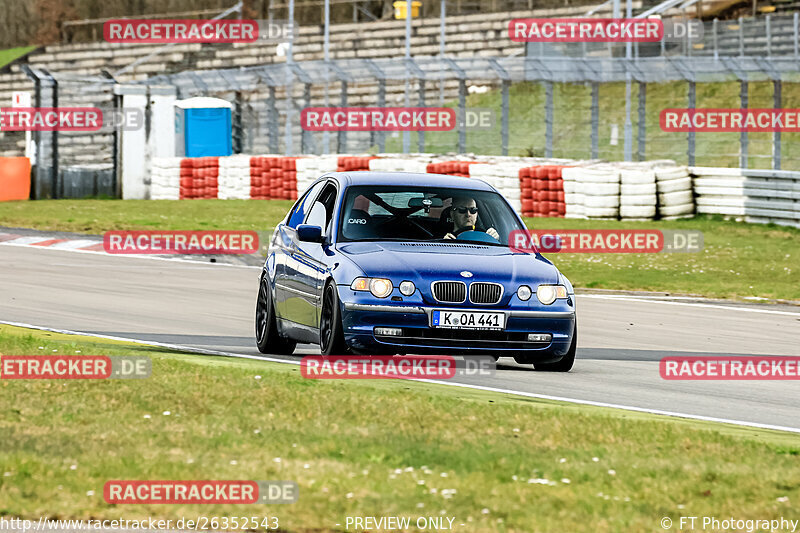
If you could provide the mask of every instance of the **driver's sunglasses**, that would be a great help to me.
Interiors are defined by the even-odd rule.
[[[455,211],[462,215],[467,213],[468,212],[471,214],[477,214],[478,212],[478,207],[457,207],[459,208],[455,208]]]

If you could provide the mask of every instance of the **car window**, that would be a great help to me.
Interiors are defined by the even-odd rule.
[[[288,218],[287,226],[295,228],[302,223],[309,211],[313,201],[317,196],[319,192],[325,184],[325,180],[315,185],[303,195],[293,208]]]
[[[324,187],[314,203],[305,222],[307,224],[319,226],[323,229],[323,234],[327,234],[330,222],[332,220],[337,191],[336,186],[329,181]]]
[[[441,240],[449,233],[455,231],[451,206],[454,198],[469,198],[475,201],[478,213],[473,227],[475,231],[485,233],[492,228],[500,237],[493,240],[495,244],[507,244],[509,234],[515,230],[524,230],[510,206],[498,193],[489,191],[407,186],[376,186],[350,186],[345,192],[339,230],[339,240],[344,242],[352,240]],[[422,205],[427,198],[429,207],[412,207]],[[478,240],[481,236],[472,236]]]

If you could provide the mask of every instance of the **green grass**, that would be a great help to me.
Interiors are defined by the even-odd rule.
[[[686,220],[647,222],[632,222],[543,218],[526,218],[528,226],[535,229],[678,229],[703,231],[704,249],[697,253],[619,254],[547,254],[548,258],[565,274],[576,287],[627,290],[648,290],[726,298],[757,297],[775,299],[800,300],[800,230],[772,225],[756,225],[723,220],[719,217],[704,216]]]
[[[792,434],[670,418],[412,382],[390,380],[310,381],[299,376],[298,366],[172,353],[158,348],[0,326],[0,354],[148,355],[154,364],[149,380],[67,381],[0,381],[0,432],[4,437],[0,453],[0,516],[79,518],[195,518],[199,516],[278,516],[282,531],[343,531],[345,516],[449,516],[460,531],[538,532],[543,531],[658,531],[661,517],[708,516],[767,519],[800,516],[800,479],[796,476],[800,439]],[[292,479],[300,485],[300,498],[295,504],[270,506],[110,505],[103,502],[102,487],[108,479]],[[527,482],[547,478],[553,485]]]
[[[272,227],[287,214],[293,202],[288,200],[226,200],[206,199],[186,201],[157,200],[49,200],[0,202],[0,226],[33,228],[43,230],[62,231],[96,234],[111,230],[247,230],[261,231]]]
[[[690,229],[704,231],[705,249],[697,254],[551,254],[547,256],[580,288],[650,290],[728,298],[749,297],[800,300],[800,230],[769,225],[756,225],[723,220],[719,217],[699,217],[689,220],[649,222],[590,221],[583,220],[530,218],[525,221],[533,229],[618,228]],[[160,201],[110,200],[44,200],[0,203],[0,226],[25,227],[46,230],[99,234],[109,230],[245,230],[266,231],[281,220],[291,205],[291,201],[226,200]]]
[[[560,83],[553,85],[554,119],[553,142],[553,156],[558,158],[591,159],[591,85]],[[545,90],[543,84],[527,83],[514,83],[509,90],[509,155],[543,157],[545,153]],[[648,84],[646,92],[646,136],[645,159],[672,159],[683,164],[687,163],[687,134],[662,132],[658,117],[663,108],[687,108],[688,83],[679,82]],[[609,83],[600,85],[599,98],[598,156],[602,159],[621,162],[624,157],[625,83]],[[466,152],[491,155],[501,155],[501,91],[494,90],[487,93],[467,95],[467,107],[488,108],[495,110],[497,126],[492,130],[467,131]],[[739,167],[739,133],[696,133],[696,166]],[[702,83],[696,85],[696,108],[741,108],[738,82]],[[771,168],[771,133],[749,133],[749,168]],[[800,133],[783,133],[781,139],[782,169],[800,170]],[[432,153],[456,152],[458,145],[458,131],[425,133],[425,151]],[[772,108],[772,84],[768,82],[750,82],[748,90],[749,108]],[[784,108],[800,107],[800,84],[785,83],[782,90]],[[632,89],[633,155],[638,154],[638,85],[634,83]],[[387,137],[386,151],[402,152],[402,135]],[[610,145],[613,124],[618,127],[618,145]],[[417,136],[415,132],[411,136],[412,151],[417,151]],[[448,101],[444,106],[456,108],[457,103]]]
[[[2,50],[0,50],[0,68],[4,67],[4,66],[18,58],[28,53],[37,48],[37,46],[28,46],[26,47],[20,47]]]

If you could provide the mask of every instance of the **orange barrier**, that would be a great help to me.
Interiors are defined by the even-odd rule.
[[[30,160],[26,157],[0,157],[0,201],[21,200],[26,200],[30,198],[31,175],[31,167]]]

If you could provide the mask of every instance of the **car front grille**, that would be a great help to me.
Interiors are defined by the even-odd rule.
[[[462,303],[466,301],[466,283],[459,281],[437,281],[432,283],[433,296],[437,301],[445,303]]]
[[[470,285],[469,295],[471,303],[488,305],[497,304],[500,300],[503,293],[503,286],[495,283],[479,282],[475,282]]]

